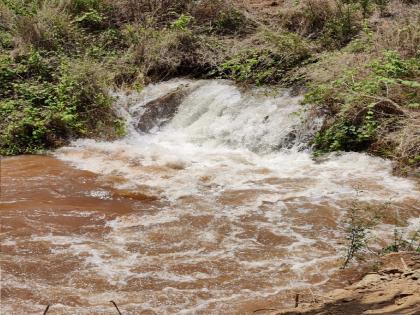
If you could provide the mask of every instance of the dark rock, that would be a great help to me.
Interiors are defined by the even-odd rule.
[[[184,85],[179,87],[175,90],[157,99],[153,100],[146,104],[142,107],[143,111],[142,115],[139,118],[137,126],[138,130],[144,132],[148,132],[152,129],[156,127],[160,127],[167,123],[175,115],[177,111],[179,106],[187,94],[188,89],[188,85]]]
[[[380,273],[383,274],[403,274],[403,271],[397,268],[389,268],[387,269],[381,270]]]

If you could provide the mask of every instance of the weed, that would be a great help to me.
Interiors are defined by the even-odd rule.
[[[343,263],[341,267],[342,269],[346,268],[353,258],[360,252],[367,248],[371,228],[372,228],[377,224],[378,216],[376,209],[374,209],[357,201],[353,201],[344,219],[344,231],[346,234],[346,250]]]

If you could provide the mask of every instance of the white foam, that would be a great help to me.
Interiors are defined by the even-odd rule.
[[[115,187],[147,192],[161,198],[165,205],[152,214],[134,213],[119,217],[106,224],[111,230],[101,242],[48,236],[44,239],[59,245],[68,242],[74,245],[61,250],[84,258],[87,272],[93,271],[111,283],[122,288],[132,279],[152,279],[180,283],[194,283],[215,277],[226,272],[217,264],[210,273],[198,271],[187,275],[175,272],[170,269],[180,264],[202,264],[212,262],[237,266],[235,278],[250,277],[257,282],[261,280],[270,283],[270,288],[260,288],[253,291],[238,288],[233,291],[222,287],[208,289],[209,298],[198,299],[199,289],[184,290],[168,287],[164,292],[163,304],[155,297],[126,303],[150,308],[162,314],[178,313],[191,314],[218,305],[216,313],[220,313],[224,303],[251,297],[267,297],[287,288],[305,287],[309,284],[304,271],[316,269],[318,265],[330,264],[332,271],[339,254],[338,232],[311,221],[311,217],[296,227],[290,213],[294,211],[302,217],[308,216],[322,206],[329,208],[339,218],[344,202],[356,198],[369,202],[381,203],[390,199],[401,202],[418,197],[419,193],[412,181],[392,176],[390,163],[382,159],[359,153],[332,154],[322,162],[313,161],[306,139],[319,127],[320,121],[304,122],[305,114],[300,117],[293,113],[301,111],[300,97],[291,97],[285,90],[271,96],[257,91],[244,93],[229,82],[176,80],[148,87],[138,95],[121,96],[117,106],[126,117],[129,127],[127,136],[115,142],[102,142],[86,139],[78,140],[55,153],[57,157],[78,167],[104,176],[117,175],[124,177],[124,182],[115,183]],[[183,83],[195,86],[182,103],[174,117],[168,124],[150,134],[136,132],[135,125],[145,103],[176,89]],[[266,246],[256,240],[256,233],[263,229],[270,231],[274,236],[290,238],[292,243]],[[210,216],[209,221],[197,228],[185,223],[197,216]],[[282,269],[294,271],[297,277],[286,285],[281,280]],[[133,271],[133,266],[161,266],[159,271]],[[100,190],[88,192],[94,197],[109,198],[109,194]],[[272,256],[260,257],[251,253],[269,251]],[[136,252],[129,250],[129,246],[134,244],[141,248]],[[323,274],[318,284],[328,281],[328,274]],[[316,248],[315,244],[324,244],[323,250]],[[409,226],[415,226],[419,223],[412,219]]]

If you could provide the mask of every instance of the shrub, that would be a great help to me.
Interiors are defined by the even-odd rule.
[[[153,81],[166,78],[170,76],[181,75],[193,72],[195,73],[200,72],[206,67],[206,61],[202,60],[199,52],[202,44],[200,39],[189,30],[173,28],[162,30],[129,26],[124,33],[129,42],[133,43],[130,50],[134,63],[141,67],[141,72]]]
[[[266,32],[263,35],[265,44],[260,49],[248,49],[240,52],[220,65],[217,74],[221,77],[243,82],[261,84],[278,82],[284,77],[285,73],[305,60],[310,56],[308,46],[305,41],[301,39],[298,35],[292,33],[280,35]]]
[[[319,152],[326,152],[338,150],[360,150],[369,148],[379,153],[385,151],[383,146],[376,146],[389,132],[398,132],[401,128],[401,121],[407,122],[416,118],[409,111],[420,102],[418,94],[420,86],[417,80],[419,76],[420,66],[418,59],[414,58],[405,59],[395,52],[385,52],[383,57],[367,65],[364,69],[349,71],[340,78],[332,82],[312,87],[305,96],[305,103],[317,104],[323,107],[330,115],[321,131],[315,139],[315,145]],[[398,145],[387,142],[388,150],[394,151]],[[418,149],[410,152],[411,159],[416,157],[419,153]]]
[[[358,34],[362,26],[361,21],[359,14],[358,6],[352,3],[344,4],[337,2],[337,11],[336,15],[326,22],[326,23],[321,36],[321,42],[323,46],[329,49],[334,48],[339,48],[344,46],[349,43],[354,36]]]
[[[244,34],[253,29],[255,25],[245,17],[243,13],[240,12],[228,2],[220,0],[212,1],[214,0],[205,0],[200,2],[192,8],[192,13],[198,24],[198,26],[208,32],[223,35],[237,35]]]
[[[99,134],[104,137],[110,137],[120,134],[122,125],[113,113],[111,106],[111,99],[104,88],[103,76],[97,66],[90,60],[80,60],[75,62],[61,61],[57,73],[52,74],[53,69],[57,69],[56,60],[47,59],[34,50],[14,60],[8,56],[3,56],[0,61],[0,75],[1,95],[0,106],[1,110],[0,153],[7,155],[11,154],[32,153],[64,144],[70,137],[79,136],[95,136]]]
[[[335,1],[309,0],[305,0],[292,7],[286,8],[280,11],[281,20],[281,26],[290,31],[297,32],[303,36],[306,36],[312,39],[319,39],[322,46],[329,49],[339,48],[345,45],[358,33],[361,28],[362,22],[361,12],[367,14],[368,6],[364,0],[361,1],[361,4],[355,1],[349,1],[339,0]]]

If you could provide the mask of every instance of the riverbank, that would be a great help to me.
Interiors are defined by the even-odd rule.
[[[355,282],[349,286],[326,293],[320,295],[316,295],[310,292],[297,296],[296,301],[297,307],[290,309],[276,309],[257,310],[253,314],[288,315],[338,315],[343,314],[350,315],[373,314],[384,314],[413,315],[418,314],[420,307],[420,253],[403,253],[393,253],[380,258],[376,263],[380,266],[378,271],[374,272],[372,271],[363,276],[361,280]],[[303,298],[303,303],[298,301]]]

